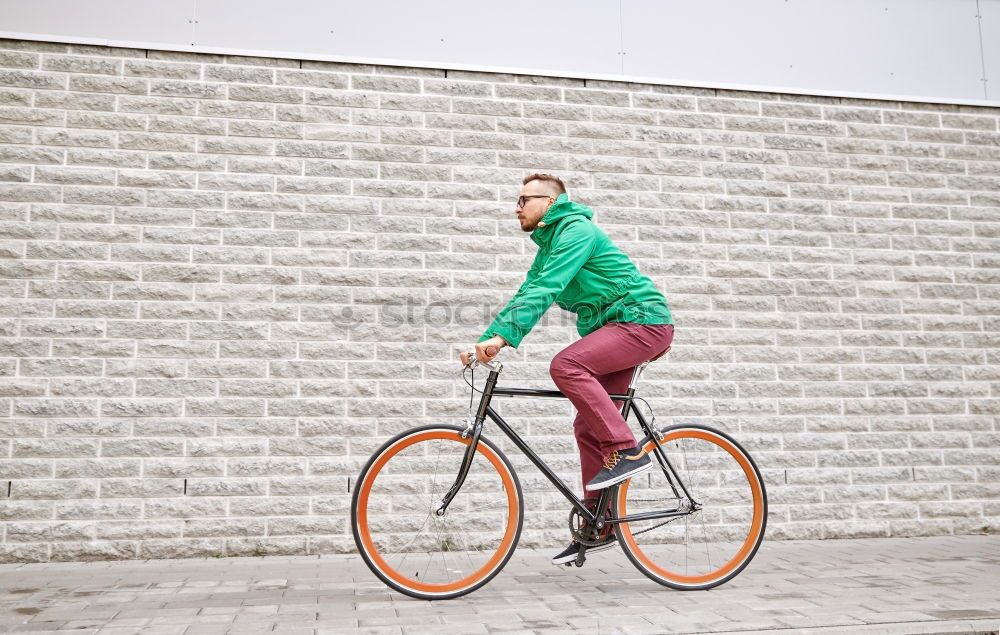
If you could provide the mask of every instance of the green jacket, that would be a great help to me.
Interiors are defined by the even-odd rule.
[[[591,221],[593,213],[589,207],[569,201],[567,194],[561,194],[550,207],[530,236],[539,247],[526,279],[514,296],[488,327],[479,341],[498,335],[516,348],[553,302],[564,309],[577,314],[577,329],[582,337],[611,322],[632,322],[642,324],[672,324],[672,318],[664,296],[647,276],[641,274],[625,253],[613,244],[609,237]]]

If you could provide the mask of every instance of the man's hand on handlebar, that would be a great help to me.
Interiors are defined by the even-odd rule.
[[[502,347],[506,345],[506,341],[501,336],[495,336],[475,345],[475,357],[479,362],[484,363],[492,361],[497,355]],[[464,352],[460,354],[460,359],[463,366],[468,365],[471,360],[470,356],[468,352]]]

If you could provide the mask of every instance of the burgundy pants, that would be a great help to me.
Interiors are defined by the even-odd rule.
[[[636,446],[636,440],[620,410],[621,404],[612,401],[608,394],[622,394],[626,392],[636,366],[664,351],[672,342],[674,329],[672,325],[651,325],[612,322],[578,340],[557,354],[550,363],[550,374],[559,390],[569,398],[578,411],[573,425],[580,455],[583,484],[587,483],[601,470],[604,458],[613,451]]]

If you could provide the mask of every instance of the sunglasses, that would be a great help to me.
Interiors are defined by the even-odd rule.
[[[519,209],[523,208],[526,203],[528,199],[541,198],[550,198],[550,195],[535,195],[523,196],[523,195],[518,198],[516,208]]]

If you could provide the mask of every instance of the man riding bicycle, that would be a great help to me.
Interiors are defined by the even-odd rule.
[[[609,394],[624,394],[636,366],[666,351],[673,338],[672,317],[663,294],[592,221],[593,213],[589,207],[570,201],[562,180],[549,174],[533,174],[525,178],[515,210],[522,230],[529,233],[539,249],[521,287],[488,327],[474,349],[478,361],[490,362],[503,346],[517,347],[553,302],[577,315],[577,328],[582,338],[558,353],[550,363],[550,374],[557,387],[577,408],[574,431],[580,454],[582,481],[585,485],[585,501],[594,506],[598,499],[586,497],[586,492],[595,492],[621,482],[654,466],[638,447],[634,435]],[[574,561],[581,546],[575,540],[551,561],[556,565]],[[612,547],[617,537],[610,531],[602,544],[588,548],[589,554]],[[468,364],[468,353],[461,353],[461,362]]]

